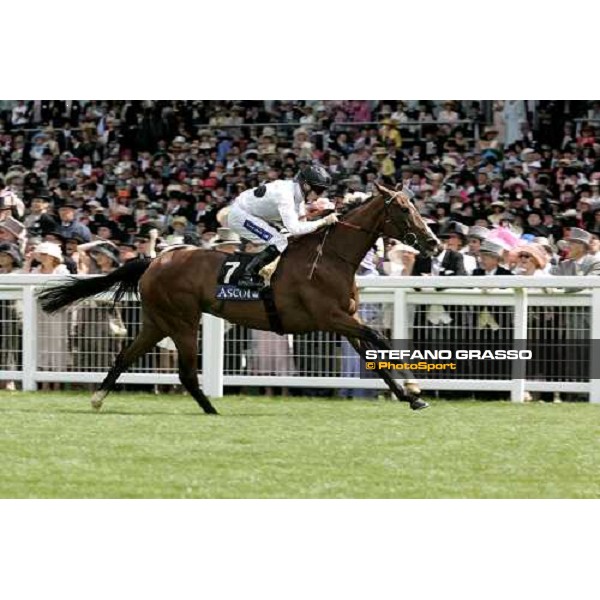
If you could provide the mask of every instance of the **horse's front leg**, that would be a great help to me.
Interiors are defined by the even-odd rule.
[[[391,346],[389,342],[375,330],[360,322],[356,316],[353,317],[347,314],[336,314],[333,320],[335,332],[340,333],[346,337],[364,361],[364,351],[370,349],[390,350]],[[406,381],[403,389],[393,377],[390,371],[386,369],[378,369],[377,373],[383,380],[399,401],[408,401],[412,410],[418,410],[430,406],[420,398],[421,391],[417,383],[409,375],[405,370],[400,372]]]
[[[404,371],[399,372],[407,379],[404,385],[404,389],[399,385],[388,369],[379,369],[375,372],[386,384],[399,401],[404,401],[409,402],[411,409],[417,410],[429,407],[428,403],[420,398],[421,391],[416,381],[408,381],[407,373]],[[377,349],[373,343],[367,341],[354,338],[347,338],[350,343],[361,357],[364,363],[364,351],[371,349]]]

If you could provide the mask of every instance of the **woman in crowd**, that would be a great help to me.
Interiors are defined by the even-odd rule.
[[[533,353],[533,360],[527,365],[529,377],[537,379],[549,380],[556,376],[557,372],[564,363],[564,356],[561,347],[560,334],[561,312],[560,307],[556,308],[537,306],[530,306],[528,310],[528,344]],[[542,245],[531,243],[514,249],[518,257],[518,264],[514,274],[537,277],[550,275],[545,270],[548,263],[548,254]],[[539,398],[544,401],[552,402],[554,397],[552,393],[542,393]],[[525,398],[526,402],[531,400],[536,396],[526,392]]]
[[[1,325],[0,346],[0,370],[19,370],[21,365],[22,331],[21,325],[22,319],[22,302],[18,300],[0,300],[0,321]],[[22,257],[17,245],[3,241],[0,245],[0,274],[16,274],[22,272]],[[0,389],[12,390],[16,389],[15,381],[0,381]]]
[[[541,246],[533,243],[515,248],[512,252],[516,253],[518,259],[517,266],[514,272],[518,275],[537,276],[544,276],[547,263],[547,255],[545,249]]]
[[[64,371],[68,369],[69,363],[67,336],[68,332],[67,325],[67,314],[59,312],[53,315],[46,314],[38,308],[37,351],[37,362],[39,370],[58,371]],[[34,250],[26,259],[24,272],[33,274],[56,275],[68,275],[69,272],[64,263],[63,255],[60,246],[51,242],[42,242],[36,246]],[[43,390],[60,389],[60,383],[43,382],[41,386]]]
[[[92,299],[77,307],[72,312],[72,338],[74,342],[73,352],[75,365],[78,369],[88,371],[104,371],[109,368],[119,350],[123,340],[127,335],[127,329],[124,324],[119,307],[113,307],[112,302],[99,299]],[[119,250],[114,244],[108,241],[101,240],[79,245],[80,262],[85,265],[84,272],[91,275],[104,275],[110,273],[121,265]]]

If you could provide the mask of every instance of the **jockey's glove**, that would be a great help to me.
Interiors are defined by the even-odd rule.
[[[333,213],[328,215],[319,221],[319,228],[332,225],[338,222],[338,219],[337,214]]]

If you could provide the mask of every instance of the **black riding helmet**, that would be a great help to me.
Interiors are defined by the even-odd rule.
[[[296,180],[303,189],[303,184],[308,184],[317,194],[321,194],[330,187],[332,179],[326,169],[319,165],[308,165],[300,169],[296,177]],[[306,190],[302,189],[303,193]]]

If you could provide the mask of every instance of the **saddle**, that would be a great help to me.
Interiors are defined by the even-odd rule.
[[[283,327],[276,307],[272,289],[269,285],[261,290],[242,288],[238,286],[239,279],[244,272],[246,266],[256,254],[237,251],[225,259],[218,273],[215,297],[222,301],[235,301],[239,302],[263,300],[268,317],[271,329],[279,334],[283,334]],[[269,281],[276,266],[276,260],[261,271],[261,276],[266,269],[272,271],[267,274]],[[270,268],[275,262],[275,267]]]
[[[237,286],[239,279],[244,272],[248,263],[253,259],[256,254],[239,251],[237,251],[232,254],[228,255],[222,265],[217,278],[218,285],[233,286]]]

